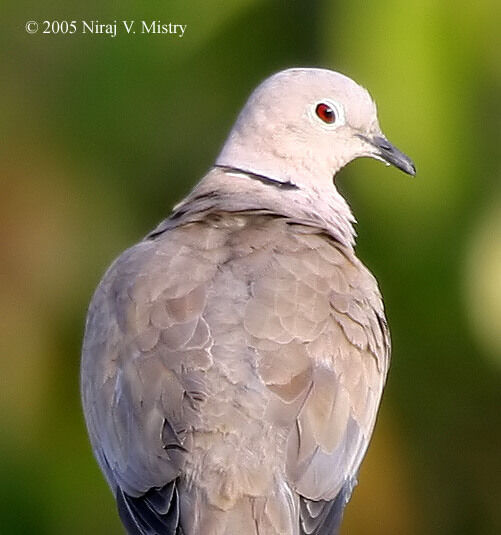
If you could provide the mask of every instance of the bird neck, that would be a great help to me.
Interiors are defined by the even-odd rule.
[[[292,182],[278,181],[263,175],[244,169],[228,166],[215,165],[191,192],[188,197],[174,208],[173,217],[179,220],[189,220],[198,219],[207,212],[218,211],[238,212],[243,211],[256,211],[284,216],[296,222],[320,228],[346,247],[352,249],[355,243],[354,218],[348,205],[332,183],[329,188],[302,187]]]

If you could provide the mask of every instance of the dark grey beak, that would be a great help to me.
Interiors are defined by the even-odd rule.
[[[393,145],[385,138],[380,136],[369,137],[367,136],[359,136],[377,149],[375,156],[394,166],[408,174],[414,176],[416,173],[416,169],[412,160]]]

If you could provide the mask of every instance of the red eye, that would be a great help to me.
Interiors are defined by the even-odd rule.
[[[317,105],[315,110],[317,115],[320,119],[326,123],[330,124],[334,123],[336,119],[336,115],[333,109],[328,105],[324,103],[321,103]]]

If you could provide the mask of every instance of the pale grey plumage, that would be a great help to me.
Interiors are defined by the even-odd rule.
[[[90,304],[83,349],[82,392],[85,415],[94,452],[118,502],[120,515],[129,533],[148,534],[220,535],[331,534],[337,529],[371,435],[389,363],[390,343],[381,299],[375,279],[354,255],[352,217],[348,207],[331,182],[338,169],[357,156],[381,157],[401,167],[411,162],[395,149],[387,158],[371,139],[382,139],[373,103],[366,91],[336,72],[296,68],[273,76],[254,93],[240,116],[214,168],[159,227],[115,261],[104,276]],[[324,98],[334,99],[346,116],[345,124],[327,130],[311,113],[311,106]]]

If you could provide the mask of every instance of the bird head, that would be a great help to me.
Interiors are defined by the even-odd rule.
[[[240,114],[215,164],[268,177],[272,182],[289,183],[299,187],[309,186],[321,191],[327,183],[332,187],[332,179],[342,167],[359,157],[371,157],[392,165],[411,175],[416,174],[412,160],[389,142],[382,132],[378,121],[375,103],[365,89],[346,76],[329,70],[306,68],[296,68],[280,72],[265,80],[252,94]]]

